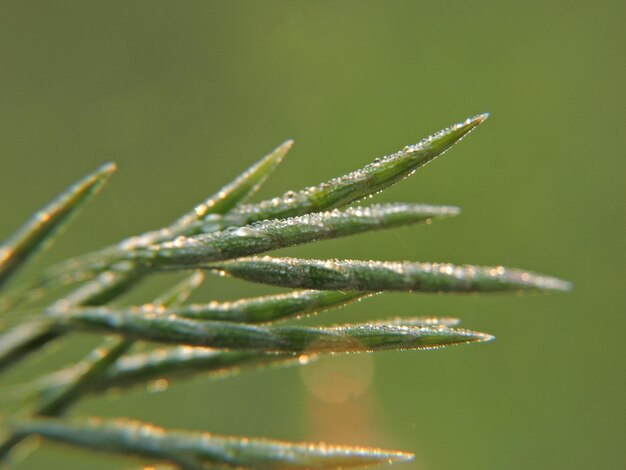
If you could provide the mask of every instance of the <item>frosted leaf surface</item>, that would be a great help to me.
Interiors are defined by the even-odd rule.
[[[457,215],[460,211],[456,207],[415,204],[384,204],[367,207],[355,207],[346,209],[307,214],[295,217],[257,222],[246,226],[233,228],[213,233],[187,237],[181,236],[171,241],[128,253],[128,257],[148,265],[165,268],[182,267],[200,267],[208,262],[238,257],[305,243],[351,235],[373,230],[385,229]]]
[[[449,292],[485,292],[569,290],[571,286],[568,282],[555,278],[513,268],[466,265],[461,266],[445,263],[360,261],[350,260],[314,260],[294,258],[275,258],[267,256],[244,258],[213,264],[214,268],[232,276],[256,282],[285,287],[327,290]]]

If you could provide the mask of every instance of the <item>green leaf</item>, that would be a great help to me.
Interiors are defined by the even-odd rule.
[[[57,327],[53,322],[46,320],[36,320],[28,322],[24,322],[5,332],[0,337],[0,372],[15,364],[32,352],[39,349],[59,335]]]
[[[491,267],[467,265],[461,266],[443,263],[391,262],[343,260],[312,260],[293,258],[274,258],[266,256],[236,259],[212,264],[212,268],[222,273],[250,281],[283,287],[328,290],[373,291],[456,292],[460,293],[489,292],[547,291],[568,291],[571,287],[570,283],[556,278],[541,275],[527,271],[499,266]]]
[[[209,214],[225,214],[240,204],[244,202],[258,190],[279,165],[293,144],[293,140],[287,140],[257,163],[249,168],[232,182],[222,188],[216,193],[177,221],[172,225],[177,227],[186,226],[194,222],[205,219]]]
[[[201,286],[204,281],[205,277],[202,271],[197,270],[172,287],[154,300],[152,304],[157,307],[164,308],[175,307],[184,304],[195,290]]]
[[[339,469],[411,461],[414,455],[402,452],[361,447],[338,446],[319,443],[293,443],[275,440],[234,437],[187,431],[170,431],[148,424],[124,419],[107,421],[99,419],[66,422],[50,419],[21,420],[13,424],[14,431],[21,435],[38,435],[44,438],[99,451],[133,455],[177,463],[183,468],[193,468],[180,463],[176,456],[189,458],[190,462],[223,464],[235,467],[264,470],[315,469]]]
[[[442,346],[453,344],[491,340],[491,336],[481,333],[438,326],[416,326],[410,324],[410,320],[405,323],[396,322],[388,325],[383,323],[346,325],[325,328],[278,326],[269,325],[259,326],[220,321],[201,321],[141,312],[85,310],[58,314],[59,321],[69,327],[124,335],[150,341],[249,351],[301,353],[356,352],[385,350],[418,349]]]
[[[230,302],[211,302],[207,304],[198,304],[185,306],[178,309],[173,309],[169,312],[180,317],[201,320],[217,320],[247,323],[265,323],[294,317],[298,318],[332,308],[344,306],[352,302],[372,295],[372,293],[328,291],[299,290],[283,294],[270,295],[238,300]]]
[[[311,214],[291,218],[259,222],[244,227],[191,237],[179,237],[174,240],[131,252],[127,256],[137,262],[141,262],[143,266],[161,268],[201,267],[208,262],[233,258],[316,241],[346,236],[373,230],[386,229],[458,214],[458,208],[409,204],[385,204],[368,207],[358,207]]]
[[[367,166],[341,177],[333,179],[325,183],[296,192],[290,191],[279,197],[256,204],[239,206],[228,214],[229,225],[240,226],[263,220],[292,217],[314,212],[320,212],[343,206],[380,191],[411,174],[415,171],[446,151],[485,120],[489,114],[481,114],[447,128],[393,154],[376,160]]]
[[[28,221],[12,236],[0,246],[0,287],[7,282],[9,278],[39,250],[46,247],[74,213],[89,199],[99,191],[116,169],[115,164],[107,164],[87,176],[72,186],[35,215]]]
[[[48,394],[33,414],[41,416],[58,416],[62,414],[91,388],[91,384],[97,381],[100,376],[117,360],[131,348],[135,341],[129,339],[110,338],[104,344],[90,352],[86,358],[76,364],[73,370],[74,374],[64,387],[56,389],[54,393]]]
[[[241,372],[245,368],[257,370],[268,367],[279,367],[295,365],[304,365],[316,360],[314,356],[285,353],[273,353],[265,354],[257,352],[216,350],[212,348],[188,346],[158,348],[152,351],[125,356],[118,361],[94,388],[100,391],[111,388],[126,387],[148,382],[155,379],[164,377],[171,378],[186,378],[199,374],[214,380],[233,376]]]
[[[202,347],[180,346],[159,348],[148,352],[125,355],[112,365],[98,380],[91,383],[89,392],[101,392],[112,388],[121,389],[148,383],[154,380],[164,378],[168,380],[176,378],[180,379],[187,378],[200,374],[212,380],[222,379],[238,374],[244,369],[259,369],[267,367],[279,367],[307,364],[315,360],[317,356],[286,353],[268,353],[233,351],[225,351]],[[43,399],[47,396],[66,386],[76,374],[75,365],[41,377],[30,383],[15,387],[5,393],[12,394],[8,401],[18,401],[23,398],[30,400],[34,398]]]
[[[93,383],[90,392],[101,392],[113,388],[118,389],[141,385],[156,379],[165,378],[169,379],[186,378],[200,374],[212,380],[227,378],[240,373],[244,368],[257,370],[263,367],[279,367],[308,364],[318,358],[316,354],[271,353],[265,354],[257,352],[225,351],[202,347],[182,346],[160,348],[152,351],[124,356],[111,366],[99,380]],[[28,384],[16,387],[12,390],[14,402],[18,397],[33,397],[51,394],[56,390],[65,386],[75,373],[71,367],[44,376]],[[419,326],[444,326],[451,327],[459,324],[459,320],[454,318],[418,317],[408,319],[400,318],[374,323]]]
[[[146,273],[136,268],[132,263],[126,262],[121,262],[115,264],[108,270],[101,273],[95,278],[84,284],[79,287],[66,296],[54,303],[53,309],[66,309],[81,305],[89,305],[93,306],[106,304],[133,288],[142,280]]]
[[[149,304],[138,307],[122,309],[115,309],[104,307],[82,307],[66,310],[67,315],[92,315],[105,316],[114,313],[126,315],[143,314],[153,314],[163,316],[175,316],[200,320],[228,321],[242,323],[265,323],[297,316],[299,317],[327,309],[345,305],[355,300],[372,295],[373,293],[353,292],[317,291],[306,290],[280,294],[263,296],[237,300],[230,302],[220,302],[214,301],[203,304],[195,304],[173,308],[165,308],[161,305]]]
[[[73,272],[96,272],[107,268],[112,263],[119,263],[121,259],[138,265],[144,270],[151,269],[173,269],[201,267],[210,262],[265,252],[270,250],[322,240],[352,235],[373,230],[379,230],[454,216],[459,213],[459,209],[454,207],[413,204],[384,204],[367,207],[354,207],[341,211],[336,209],[330,212],[315,213],[291,218],[258,222],[247,226],[187,237],[179,236],[173,240],[149,246],[120,251],[116,254],[111,252],[103,253],[101,257],[93,255],[82,258],[83,264],[80,264],[80,258],[67,267]],[[70,274],[65,271],[56,271],[55,277]]]

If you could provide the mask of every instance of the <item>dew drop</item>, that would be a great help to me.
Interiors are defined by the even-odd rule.
[[[252,229],[248,227],[240,227],[234,231],[234,234],[241,237],[251,236],[255,234],[255,230]]]
[[[207,205],[203,204],[201,205],[199,205],[194,208],[194,211],[197,217],[201,217],[205,215],[208,209]]]
[[[157,393],[165,391],[169,388],[169,381],[164,378],[160,378],[155,380],[151,381],[147,384],[147,389],[148,393]]]

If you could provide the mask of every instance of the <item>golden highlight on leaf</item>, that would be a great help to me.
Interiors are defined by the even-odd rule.
[[[155,459],[164,459],[185,468],[202,468],[201,465],[215,463],[239,468],[271,470],[308,469],[335,469],[364,467],[386,463],[412,461],[413,454],[397,451],[363,447],[343,446],[306,442],[296,443],[267,439],[244,438],[185,431],[169,431],[153,425],[125,419],[115,420],[104,420],[93,418],[87,421],[72,421],[66,422],[50,419],[35,419],[19,421],[12,426],[17,435],[38,435],[44,438],[94,450],[126,454]]]

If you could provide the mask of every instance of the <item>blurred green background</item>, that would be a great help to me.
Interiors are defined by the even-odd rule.
[[[425,260],[518,266],[572,280],[573,293],[522,297],[386,295],[321,316],[311,323],[329,323],[413,315],[459,316],[466,327],[494,333],[496,342],[446,350],[338,357],[307,367],[247,373],[225,381],[196,380],[172,385],[166,393],[146,394],[144,390],[81,402],[75,413],[133,417],[168,426],[296,440],[305,439],[389,447],[416,452],[417,460],[397,469],[543,469],[624,468],[624,306],[624,109],[626,5],[623,1],[454,2],[450,1],[150,1],[0,1],[0,133],[2,145],[0,238],[4,238],[30,214],[73,181],[105,161],[118,161],[120,173],[38,266],[117,241],[122,237],[167,224],[288,137],[296,140],[295,148],[259,197],[269,197],[338,176],[468,116],[489,110],[493,117],[444,157],[377,197],[377,201],[410,201],[460,205],[464,213],[457,219],[281,251],[304,257]],[[90,468],[94,470],[130,467],[128,460],[46,445],[22,461],[16,469]],[[57,346],[10,376],[14,381],[81,356],[94,342],[85,336],[66,347]],[[229,299],[273,290],[232,280],[211,279],[194,300]],[[135,295],[136,302],[148,299],[172,277],[157,278]],[[345,388],[336,384],[350,374]]]

